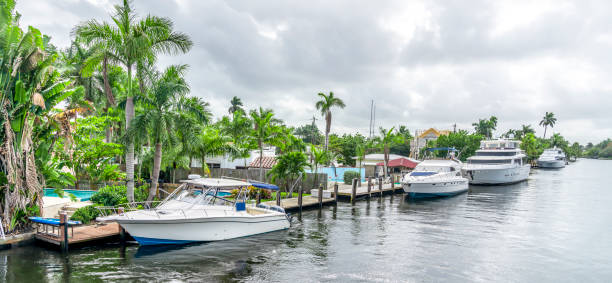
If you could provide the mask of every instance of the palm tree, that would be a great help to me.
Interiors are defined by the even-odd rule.
[[[403,142],[398,136],[393,133],[394,127],[388,130],[381,127],[379,128],[380,134],[379,147],[383,149],[384,157],[384,177],[386,178],[388,175],[388,167],[390,148],[392,145]]]
[[[158,182],[162,159],[162,145],[169,145],[171,146],[176,144],[177,121],[181,118],[180,113],[185,111],[185,106],[180,104],[186,102],[182,98],[191,90],[183,77],[187,69],[187,65],[169,66],[161,73],[154,75],[152,88],[148,92],[146,96],[138,96],[137,99],[144,108],[131,122],[128,129],[128,137],[137,134],[141,136],[151,135],[151,141],[154,146],[153,168],[152,173],[152,180],[147,201],[151,201],[157,192]],[[180,107],[184,111],[179,111]]]
[[[322,99],[316,102],[316,108],[321,111],[321,115],[325,118],[326,122],[325,141],[325,151],[328,151],[329,135],[331,127],[332,116],[331,109],[334,107],[344,108],[345,106],[344,102],[339,98],[335,97],[333,92],[330,92],[328,96],[323,93],[318,93],[318,96]]]
[[[96,20],[90,20],[76,27],[74,33],[88,44],[99,46],[102,51],[91,60],[103,63],[103,71],[106,77],[106,67],[108,63],[122,64],[127,70],[127,99],[125,109],[125,118],[127,128],[135,114],[132,89],[132,70],[137,63],[141,65],[146,61],[151,61],[160,53],[172,54],[185,53],[191,48],[192,42],[187,35],[173,31],[173,24],[170,19],[149,15],[144,19],[138,20],[130,5],[130,1],[124,0],[122,6],[116,5],[114,14],[112,18],[114,25]],[[126,164],[127,194],[128,201],[134,201],[134,143],[131,139],[127,141]]]
[[[319,149],[315,146],[311,144],[310,150],[311,148],[312,160],[311,168],[313,168],[314,172],[315,179],[313,183],[313,189],[316,189],[316,186],[318,182],[318,166],[322,164],[326,164],[327,163],[329,159],[328,152]]]
[[[278,127],[274,124],[276,124],[273,111],[268,109],[264,110],[264,109],[260,107],[259,110],[254,110],[249,113],[253,122],[253,130],[251,136],[256,140],[260,153],[260,162],[259,166],[260,170],[260,181],[263,181],[263,162],[261,162],[263,155],[263,148],[264,144],[268,144],[274,141],[278,133]]]
[[[493,131],[496,129],[497,123],[497,117],[495,116],[491,116],[488,120],[486,119],[479,119],[478,123],[473,123],[472,126],[474,126],[476,133],[484,136],[487,138],[492,138]]]
[[[277,164],[268,172],[268,176],[270,176],[272,182],[277,182],[279,179],[284,180],[286,187],[286,191],[290,193],[291,196],[292,190],[289,192],[288,188],[292,181],[299,177],[304,178],[306,177],[306,173],[305,168],[310,166],[307,160],[307,156],[301,152],[289,152],[278,157]]]
[[[554,116],[554,113],[552,112],[546,112],[539,124],[540,126],[544,126],[545,129],[543,137],[545,139],[547,127],[549,126],[552,128],[553,128],[557,120]]]
[[[231,139],[229,136],[225,135],[218,129],[212,126],[209,126],[204,128],[202,132],[199,136],[198,142],[196,146],[196,152],[199,154],[202,166],[203,173],[210,176],[211,173],[206,162],[206,156],[216,156],[225,154],[232,151],[231,143]]]
[[[366,145],[364,144],[360,144],[356,147],[355,151],[357,162],[359,162],[359,171],[360,181],[359,181],[360,183],[362,178],[361,174],[362,162],[365,158],[366,150]]]
[[[239,110],[244,111],[242,108],[243,104],[241,100],[241,99],[236,96],[235,96],[231,99],[230,103],[231,105],[228,110],[229,114],[233,114],[235,112]]]
[[[62,78],[54,66],[57,55],[38,29],[30,27],[24,32],[18,25],[19,15],[14,11],[15,1],[0,1],[0,61],[0,142],[0,175],[4,176],[6,184],[2,189],[4,195],[0,210],[3,214],[2,221],[8,231],[12,231],[19,222],[15,216],[20,211],[25,213],[27,208],[37,205],[42,209],[42,195],[45,182],[36,165],[41,163],[35,156],[36,148],[43,147],[36,138],[37,133],[36,128],[42,124],[55,123],[49,114],[56,105],[77,92],[83,93],[83,88],[69,89],[73,82]],[[52,148],[47,144],[45,148]]]
[[[233,159],[241,158],[246,158],[249,156],[249,152],[253,147],[252,137],[244,133],[248,133],[252,127],[252,122],[245,114],[241,108],[232,113],[232,120],[228,117],[223,117],[219,124],[220,124],[222,133],[231,137],[232,142],[234,146],[234,150],[231,155]],[[247,166],[245,159],[245,167]]]

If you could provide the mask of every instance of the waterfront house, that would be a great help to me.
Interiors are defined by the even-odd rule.
[[[447,135],[452,131],[448,130],[438,130],[434,128],[430,128],[426,130],[417,130],[414,137],[410,143],[410,147],[411,151],[410,156],[412,158],[418,159],[421,149],[426,148],[429,141],[434,141],[442,135]]]
[[[361,167],[365,168],[365,176],[376,176],[383,175],[384,165],[384,154],[380,153],[375,154],[369,154],[365,155],[365,158],[361,161],[361,165],[357,161],[357,167]],[[405,162],[401,164],[407,164],[406,162],[414,163],[418,163],[418,161],[414,159],[405,156],[394,154],[389,154],[389,161],[396,160],[401,160],[397,162]],[[404,159],[406,161],[400,161]]]
[[[232,160],[231,156],[228,154],[216,156],[207,157],[206,162],[210,169],[217,168],[241,169],[245,169],[252,166],[249,165],[254,162],[261,155],[259,149],[250,151],[250,156],[246,158],[241,158]],[[276,154],[276,147],[272,146],[268,146],[263,148],[263,154],[264,158],[270,157],[275,158]],[[193,159],[191,166],[193,168],[201,168],[201,161],[197,159]]]

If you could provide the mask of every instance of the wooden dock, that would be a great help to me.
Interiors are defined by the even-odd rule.
[[[120,226],[116,223],[108,223],[104,225],[90,225],[71,228],[74,231],[69,231],[68,243],[69,245],[100,240],[112,237],[120,236]],[[36,239],[56,245],[61,245],[63,240],[61,233],[56,234],[52,233],[46,233],[42,231],[35,234]]]
[[[280,206],[287,211],[292,211],[299,210],[298,197],[294,197],[292,198],[282,199]],[[308,196],[303,196],[302,204],[302,208],[316,207],[320,205],[319,204],[318,197]],[[335,203],[335,198],[322,198],[322,203],[323,205]],[[263,202],[263,204],[270,205],[276,205],[276,201],[270,201],[266,202]]]
[[[368,183],[365,183],[360,186],[355,185],[355,189],[354,196],[355,200],[362,198],[368,198],[374,196],[382,196],[388,194],[403,193],[403,188],[402,190],[401,184],[394,184],[388,183],[380,185],[374,183],[370,183],[370,187],[368,191]],[[350,201],[353,200],[353,185],[339,184],[338,191],[338,200]],[[326,190],[329,192],[334,192],[330,190]]]
[[[109,238],[118,237],[122,240],[125,235],[124,231],[118,223],[107,223],[90,225],[78,226],[67,225],[67,216],[65,211],[60,214],[60,225],[55,225],[38,223],[37,230],[34,239],[59,246],[63,251],[67,251],[70,245],[80,244],[108,239]]]

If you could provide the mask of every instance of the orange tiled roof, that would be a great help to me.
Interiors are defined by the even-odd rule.
[[[260,162],[262,163],[262,167],[268,169],[272,168],[275,164],[276,166],[277,161],[275,157],[267,156],[262,157],[258,157],[253,161],[249,164],[249,167],[254,168],[259,168],[260,166]]]

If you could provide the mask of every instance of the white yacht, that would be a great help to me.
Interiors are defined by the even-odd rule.
[[[446,159],[438,160],[435,159],[431,160],[425,160],[419,163],[413,171],[405,175],[402,180],[402,187],[409,197],[414,198],[419,198],[440,197],[456,195],[467,191],[469,186],[466,178],[462,177],[460,172],[462,165],[461,161],[454,159]]]
[[[555,147],[556,148],[547,149],[541,154],[537,161],[538,168],[561,168],[565,167],[566,163],[566,157],[562,150]]]
[[[111,208],[105,207],[100,211],[109,210],[119,213],[112,215],[98,218],[98,221],[116,221],[141,245],[178,244],[194,242],[216,241],[253,235],[290,228],[290,220],[282,208],[278,207],[265,205],[251,206],[246,205],[248,187],[252,186],[270,189],[279,189],[274,185],[252,183],[227,179],[201,178],[186,181],[155,208],[147,209],[135,209],[125,212],[117,211],[116,207]],[[222,190],[226,191],[231,189],[238,189],[238,193],[234,200],[229,200],[219,194]],[[139,204],[134,204],[130,206],[135,208]]]
[[[520,142],[512,140],[488,140],[481,142],[480,149],[476,151],[475,155],[468,158],[466,163],[462,169],[462,175],[468,179],[471,184],[504,184],[520,182],[528,178],[531,166],[527,161],[527,157],[520,148]]]

